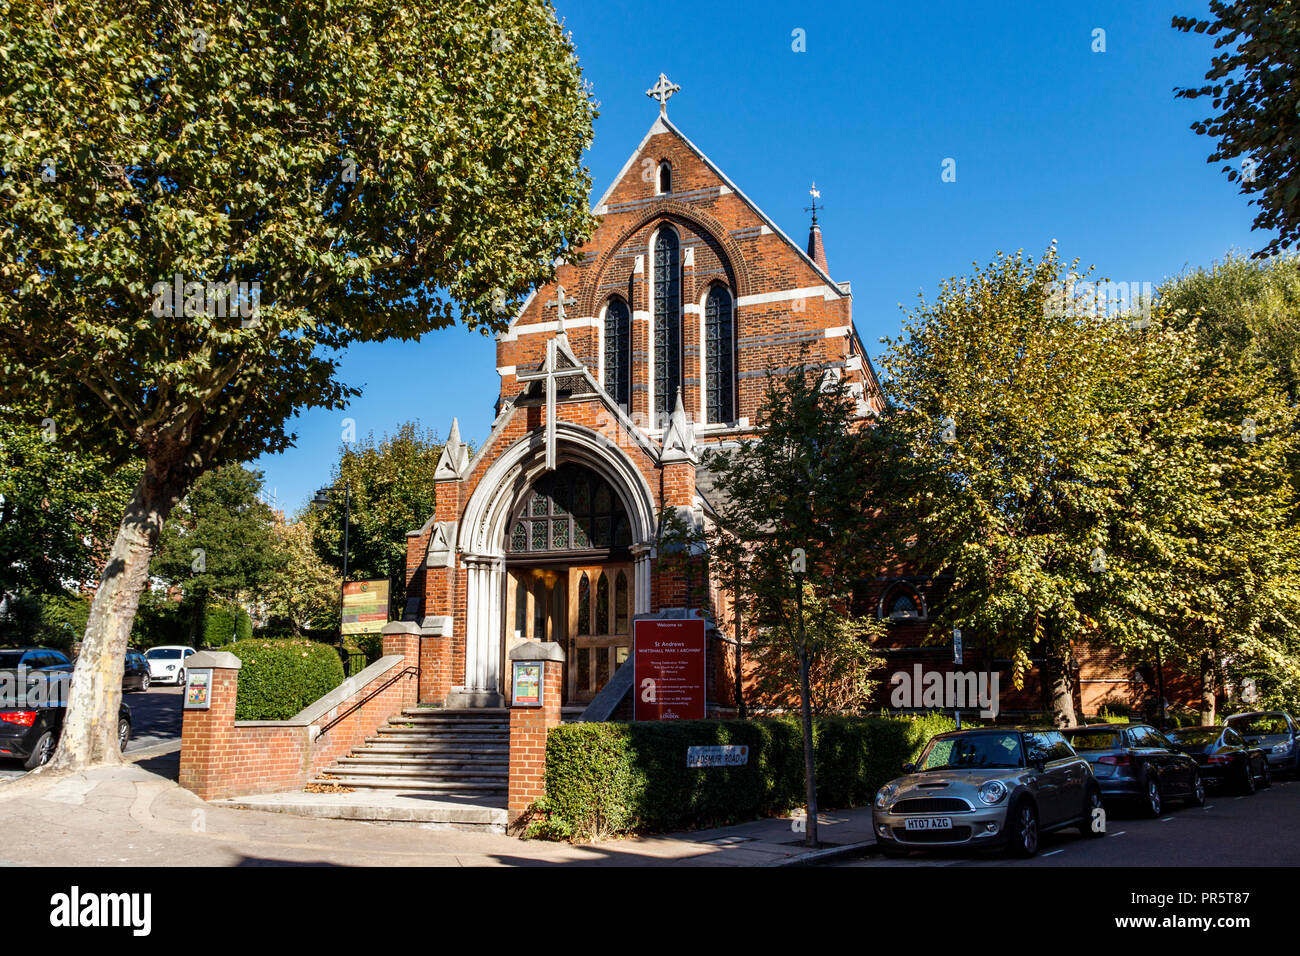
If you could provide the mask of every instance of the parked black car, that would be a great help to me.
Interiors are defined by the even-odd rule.
[[[1167,799],[1180,799],[1198,807],[1205,803],[1205,786],[1196,760],[1181,751],[1157,729],[1145,724],[1096,724],[1062,731],[1076,752],[1088,761],[1105,798],[1139,801],[1145,815],[1156,817],[1162,813]]]
[[[0,648],[0,671],[9,670],[17,670],[21,665],[29,671],[46,670],[58,670],[71,671],[72,664],[65,654],[52,648],[32,647]]]
[[[151,684],[151,677],[149,665],[142,653],[128,649],[125,660],[125,666],[123,678],[123,692],[134,690],[143,692],[148,690]]]
[[[0,758],[23,760],[25,769],[30,770],[47,763],[53,754],[62,727],[65,711],[66,690],[60,690],[58,685],[67,683],[68,673],[54,670],[24,675],[24,687],[15,687],[17,671],[0,672],[4,693],[0,694]],[[124,703],[119,708],[118,737],[119,747],[124,750],[130,737],[132,721],[130,708]]]
[[[1195,759],[1207,784],[1218,787],[1233,788],[1244,794],[1255,794],[1257,787],[1270,787],[1271,779],[1267,758],[1262,748],[1249,746],[1234,729],[1222,725],[1177,729],[1168,734],[1177,748]]]
[[[1290,714],[1284,711],[1240,712],[1227,718],[1225,724],[1241,735],[1249,746],[1257,746],[1264,750],[1271,770],[1300,774],[1300,726]]]

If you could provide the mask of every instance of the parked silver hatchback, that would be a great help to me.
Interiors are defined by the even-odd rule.
[[[913,849],[959,846],[1005,848],[1018,855],[1031,856],[1038,852],[1042,832],[1076,826],[1087,836],[1104,836],[1105,820],[1101,792],[1087,761],[1077,755],[1059,731],[1012,728],[984,728],[940,734],[929,741],[915,765],[904,765],[904,776],[889,782],[877,792],[872,813],[877,843],[886,855],[898,855]]]

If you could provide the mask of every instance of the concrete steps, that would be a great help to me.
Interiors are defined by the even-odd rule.
[[[312,783],[342,785],[355,791],[356,799],[348,802],[360,803],[364,793],[380,793],[432,799],[443,797],[458,799],[472,798],[483,805],[505,809],[509,763],[509,727],[507,710],[447,710],[409,707],[393,717],[362,745],[330,766]]]

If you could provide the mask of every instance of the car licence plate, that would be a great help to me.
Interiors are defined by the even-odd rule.
[[[929,818],[919,818],[906,820],[904,826],[906,830],[936,830],[951,829],[952,825],[951,818],[945,817],[933,817]]]

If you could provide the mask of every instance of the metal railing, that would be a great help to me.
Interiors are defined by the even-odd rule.
[[[404,676],[413,675],[418,679],[419,671],[417,667],[408,665],[388,679],[326,723],[321,726],[316,735],[318,741],[327,731],[350,715]]]

